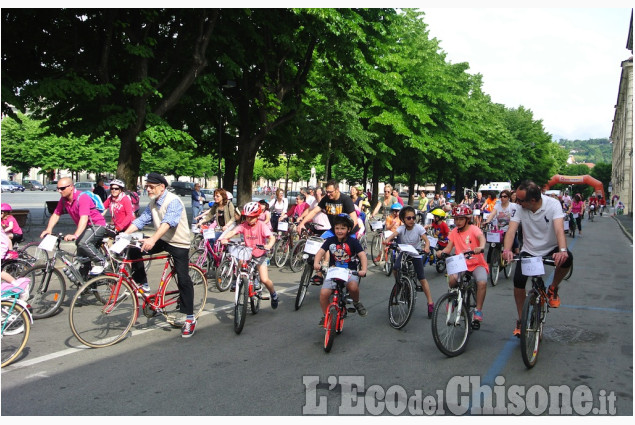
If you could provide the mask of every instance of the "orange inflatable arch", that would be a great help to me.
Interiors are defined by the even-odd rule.
[[[602,182],[594,178],[589,175],[577,176],[572,176],[554,175],[544,187],[546,191],[552,186],[556,184],[586,184],[592,186],[595,190],[595,194],[601,194],[602,198],[606,199]]]

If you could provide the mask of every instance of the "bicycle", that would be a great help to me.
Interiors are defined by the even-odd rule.
[[[588,217],[588,221],[592,222],[594,221],[595,209],[595,205],[591,204],[589,207]]]
[[[412,315],[416,301],[416,289],[418,281],[412,260],[414,253],[406,250],[401,246],[393,242],[393,249],[402,253],[401,267],[397,274],[394,284],[389,297],[388,310],[389,323],[393,328],[398,329],[405,327]]]
[[[202,247],[198,248],[191,253],[189,258],[191,263],[193,263],[203,270],[205,271],[207,277],[208,277],[216,273],[222,262],[226,257],[226,251],[223,245],[220,244],[219,237],[223,233],[215,232],[211,229],[204,229],[204,237],[201,243]],[[222,292],[227,290],[230,286],[224,286],[221,279],[214,279],[216,287]],[[213,244],[209,241],[216,239]]]
[[[257,265],[252,256],[252,248],[245,246],[244,243],[238,243],[229,241],[228,250],[230,255],[237,260],[238,266],[236,273],[236,283],[234,305],[234,330],[236,334],[240,334],[243,330],[246,318],[247,306],[247,297],[249,300],[251,310],[254,315],[259,312],[261,299],[269,299],[262,294],[262,286],[259,281]],[[265,249],[263,245],[256,245],[256,248]]]
[[[344,320],[349,312],[354,313],[356,310],[354,306],[346,307],[354,302],[348,296],[346,286],[348,279],[349,269],[337,267],[330,267],[327,272],[326,279],[331,279],[337,284],[332,295],[330,304],[328,306],[324,321],[325,336],[324,343],[324,352],[330,352],[333,345],[334,339],[336,334],[341,334],[343,329]],[[352,271],[352,275],[358,275],[356,271]]]
[[[384,242],[386,238],[386,233],[393,234],[389,231],[384,231],[384,222],[380,221],[373,221],[375,222],[370,222],[370,224],[373,236],[373,240],[371,246],[371,257],[374,264],[383,268],[385,264],[386,258],[386,250],[384,246]]]
[[[488,244],[488,250],[487,259],[489,271],[489,276],[492,286],[496,286],[498,282],[500,271],[502,269],[506,279],[510,277],[511,273],[512,264],[503,260],[502,255],[502,245],[505,233],[494,226],[489,225],[486,229],[486,240]]]
[[[313,266],[315,255],[318,251],[324,242],[324,240],[316,236],[312,236],[305,240],[301,241],[302,242],[304,267],[299,284],[295,302],[295,309],[296,311],[300,309],[306,296],[308,288],[313,271]]]
[[[312,237],[317,236],[321,232],[316,228],[316,224],[312,222],[308,222],[299,236],[299,239],[295,243],[292,250],[291,250],[290,267],[293,272],[297,272],[301,270],[304,263],[305,246],[308,239]]]
[[[476,306],[476,283],[472,273],[465,268],[458,273],[457,286],[448,290],[436,303],[434,307],[432,321],[432,332],[435,344],[442,353],[449,357],[458,356],[464,352],[472,330],[480,329],[480,323],[476,321],[469,321]],[[472,250],[465,253],[446,258],[448,264],[458,257],[470,258],[474,254]]]
[[[423,257],[424,263],[424,267],[428,264],[435,266],[437,273],[444,273],[446,269],[446,264],[444,258],[438,258],[436,255],[438,240],[432,233],[433,232],[428,231],[428,238],[430,245],[430,251],[429,255]]]
[[[33,319],[26,303],[18,298],[22,291],[19,287],[6,290],[2,290],[1,297],[1,367],[7,366],[13,362],[19,357],[26,345],[30,334],[30,330]]]
[[[139,284],[131,276],[129,270],[133,263],[147,261],[146,257],[132,260],[127,258],[131,247],[138,247],[136,237],[128,241],[122,237],[111,249],[114,256],[122,252],[117,274],[109,273],[95,277],[82,285],[73,298],[70,307],[69,322],[73,335],[83,344],[93,348],[100,348],[112,345],[123,339],[131,329],[139,314],[139,302],[144,316],[151,318],[159,314],[163,315],[168,323],[175,327],[181,326],[185,314],[180,312],[180,294],[172,256],[168,254],[151,257],[155,260],[166,260],[157,292],[153,294],[144,292]],[[202,270],[194,264],[189,264],[189,274],[194,290],[194,316],[198,317],[204,309],[207,296],[207,280]]]
[[[532,288],[527,295],[522,309],[520,338],[522,359],[527,368],[531,368],[536,364],[543,333],[543,328],[549,308],[547,292],[543,278],[544,273],[544,267],[535,267],[536,263],[541,263],[547,265],[555,266],[555,262],[552,257],[523,257],[515,256],[514,261],[520,260],[523,266],[531,266],[529,267],[523,267],[523,274],[527,276],[531,276]]]
[[[300,238],[295,230],[295,225],[287,221],[280,221],[278,224],[278,239],[275,243],[272,250],[273,263],[278,267],[281,268],[285,265],[291,253],[294,244]]]
[[[24,245],[18,244],[19,243],[14,244],[14,250],[18,252],[19,258],[29,262],[32,266],[38,264],[43,264],[48,260],[48,256],[47,252],[39,247],[40,242],[35,241],[33,242],[29,242]]]

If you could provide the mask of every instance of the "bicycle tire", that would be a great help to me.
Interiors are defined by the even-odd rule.
[[[506,261],[501,258],[501,266],[503,270],[505,278],[508,279],[512,274],[512,266],[513,266],[512,262],[504,262]]]
[[[432,332],[434,341],[438,349],[444,354],[449,357],[454,357],[460,355],[465,351],[471,330],[471,326],[465,305],[461,306],[460,316],[457,317],[458,307],[458,296],[456,292],[448,292],[441,297],[435,305],[432,320]]]
[[[373,263],[377,266],[383,267],[384,262],[382,244],[381,242],[382,238],[380,234],[376,234],[371,245],[371,255]]]
[[[389,322],[391,326],[396,329],[402,329],[408,322],[412,316],[412,314],[416,300],[414,283],[408,278],[402,276],[399,280],[395,282],[391,291],[389,299],[388,310]]]
[[[338,312],[337,308],[333,305],[328,307],[327,313],[325,319],[325,328],[324,351],[328,353],[331,351],[334,341],[336,333],[337,327],[337,320]]]
[[[540,299],[533,289],[526,297],[523,307],[521,321],[521,326],[520,341],[522,358],[524,363],[527,368],[532,368],[536,363],[540,345],[542,328],[540,317]]]
[[[290,254],[289,245],[289,241],[288,237],[287,237],[277,242],[274,248],[273,258],[275,263],[278,268],[283,268],[286,263],[288,259]]]
[[[248,281],[246,277],[241,277],[243,278],[236,283],[236,288],[237,296],[234,309],[234,330],[236,334],[240,334],[242,332],[245,322],[246,317],[247,301]]]
[[[442,259],[436,258],[435,267],[435,268],[438,273],[444,273],[446,270],[446,263],[444,259]]]
[[[368,253],[368,240],[366,234],[364,233],[360,238],[359,240],[360,244],[361,245],[364,252]]]
[[[250,297],[250,303],[251,311],[254,315],[258,313],[260,309],[261,298],[260,298],[258,293],[257,292],[254,296]]]
[[[206,249],[198,249],[190,254],[189,258],[189,262],[194,264],[200,268],[205,272],[206,276],[210,276],[213,270],[213,260],[212,262],[207,254]]]
[[[1,323],[2,334],[1,355],[1,367],[3,368],[14,362],[21,354],[26,345],[30,334],[31,322],[27,312],[20,304],[11,300],[1,300],[1,314],[2,318]]]
[[[293,272],[297,272],[303,269],[304,260],[303,256],[304,254],[304,250],[306,243],[306,239],[301,239],[294,244],[291,254],[290,264],[290,268]]]
[[[490,260],[489,269],[489,275],[492,286],[496,286],[497,285],[500,273],[500,248],[496,246],[493,250]]]
[[[575,238],[575,235],[577,223],[574,219],[573,223],[574,224],[570,226],[570,234],[572,238]]]
[[[119,287],[119,277],[102,275],[91,279],[79,288],[72,301],[70,307],[69,322],[73,335],[84,345],[94,348],[103,348],[114,344],[125,338],[135,322],[138,314],[138,302],[134,291],[127,280],[122,280]],[[116,299],[113,291],[118,288]],[[101,296],[95,296],[95,291],[100,292]],[[105,304],[100,299],[107,300]]]
[[[28,269],[33,266],[28,260],[17,258],[19,259],[14,259],[6,260],[2,261],[1,271],[6,272],[15,278],[20,276]]]
[[[45,264],[49,259],[48,252],[38,247],[40,242],[30,242],[25,245],[21,247],[18,251],[21,257],[22,258],[30,262],[32,266],[39,264]]]
[[[565,277],[564,276],[564,280],[570,280],[568,279],[572,276],[573,270],[573,264],[572,264],[569,269],[569,271]]]
[[[394,250],[389,248],[386,253],[385,255],[386,259],[383,267],[383,271],[387,277],[391,275],[395,259],[395,252]]]
[[[32,309],[32,315],[33,319],[41,319],[49,317],[57,313],[60,309],[65,298],[66,288],[65,279],[63,273],[58,270],[47,265],[36,265],[26,270],[22,275],[30,279],[29,290],[29,298],[28,302]]]
[[[214,282],[218,290],[221,292],[227,291],[231,287],[232,283],[236,276],[233,269],[234,264],[231,258],[225,258],[216,270],[216,274]]]
[[[295,311],[299,310],[302,305],[307,293],[310,282],[312,272],[312,268],[308,261],[305,265],[304,270],[301,277],[296,297],[295,306]]]
[[[180,293],[177,281],[177,274],[173,271],[168,277],[166,283],[163,288],[163,305],[162,310],[168,322],[175,327],[181,327],[185,320],[186,312],[181,311]],[[201,314],[206,303],[207,295],[207,280],[202,270],[194,264],[188,264],[188,274],[192,282],[194,291],[193,308],[193,313],[196,319]]]

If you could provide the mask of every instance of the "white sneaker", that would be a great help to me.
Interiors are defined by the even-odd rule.
[[[89,274],[94,276],[97,275],[102,274],[104,270],[104,266],[102,265],[94,265],[89,272]]]
[[[149,286],[148,283],[146,283],[142,285],[141,288],[143,292],[148,294],[152,291],[151,290]]]

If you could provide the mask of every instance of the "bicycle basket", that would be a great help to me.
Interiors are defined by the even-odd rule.
[[[252,248],[244,246],[239,246],[233,245],[229,247],[229,254],[239,260],[247,261],[251,259],[252,257]]]

